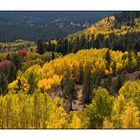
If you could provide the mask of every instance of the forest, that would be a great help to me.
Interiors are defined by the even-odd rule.
[[[86,28],[86,27],[90,26],[97,21],[107,16],[112,15],[118,12],[100,12],[102,11],[96,12],[90,11],[86,12],[70,11],[42,11],[0,11],[0,20],[1,18],[0,27],[0,33],[1,31],[0,38],[0,42],[9,42],[14,41],[20,39],[37,42],[37,40],[42,39],[46,39],[60,38],[64,37],[69,34],[79,31]],[[57,28],[57,33],[56,31]]]
[[[17,40],[13,42],[1,42],[0,45],[0,128],[33,128],[37,129],[42,128],[55,128],[72,129],[76,128],[91,129],[105,129],[109,128],[113,129],[140,128],[140,12],[121,12],[123,13],[118,13],[113,16],[109,16],[98,21],[90,27],[75,33],[70,34],[64,37],[49,39],[45,37],[36,41]]]

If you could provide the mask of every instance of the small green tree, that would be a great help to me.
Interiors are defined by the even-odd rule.
[[[31,94],[33,94],[35,90],[37,85],[36,80],[35,74],[32,72],[31,72],[28,78],[28,83],[30,84],[28,93]]]
[[[98,89],[93,91],[95,95],[94,99],[93,99],[91,104],[87,105],[86,106],[84,110],[85,118],[87,118],[87,122],[86,127],[89,128],[102,128],[103,126],[103,122],[105,118],[111,118],[112,107],[114,99],[113,97],[109,95],[108,91],[106,89],[99,87]]]
[[[103,125],[103,121],[105,117],[111,118],[109,117],[111,117],[112,107],[114,99],[112,96],[110,96],[107,90],[100,87],[98,89],[94,91],[95,97],[92,102],[93,102],[94,105],[95,103],[96,111],[96,117],[97,117],[99,121],[96,125],[98,125],[95,127],[100,128],[101,126],[101,129]]]

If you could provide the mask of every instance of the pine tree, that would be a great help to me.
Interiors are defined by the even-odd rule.
[[[68,52],[69,54],[69,46],[68,39],[64,39],[63,44],[64,49],[63,53],[65,56]]]
[[[90,36],[88,34],[86,44],[86,49],[90,49]]]
[[[100,48],[100,40],[99,39],[95,39],[94,43],[94,47],[98,49]]]
[[[86,40],[85,35],[82,35],[81,38],[81,49],[85,49],[86,47]]]
[[[72,109],[72,107],[73,109],[72,104],[75,99],[77,99],[77,94],[75,90],[75,85],[74,81],[70,78],[69,72],[67,71],[66,75],[63,81],[62,82],[62,87],[63,91],[62,96],[65,100],[66,98],[66,103],[68,104],[67,107],[67,109],[66,109],[68,112],[73,110]]]
[[[91,89],[92,91],[91,82],[91,73],[89,68],[88,65],[84,71],[83,78],[83,86],[82,95],[83,93],[82,102],[85,104],[89,104],[91,101]]]
[[[18,54],[12,54],[11,59],[12,63],[16,66],[16,70],[18,70],[22,68],[22,64],[20,63],[22,63],[22,59],[20,55]]]
[[[29,85],[30,85],[28,93],[31,94],[33,94],[36,88],[36,78],[34,73],[32,71],[29,76],[28,81]]]
[[[41,54],[41,55],[45,53],[45,47],[43,42],[41,41],[43,40],[39,40],[37,43],[37,52]]]
[[[52,52],[52,60],[56,59],[55,58],[55,54],[56,53]]]
[[[116,63],[117,62],[113,61],[111,67],[113,71],[113,74],[116,75]]]
[[[132,56],[132,52],[130,50],[128,53],[128,60],[127,69],[129,72],[132,66],[133,68],[133,65],[132,60],[133,60]]]
[[[90,48],[94,48],[94,33],[91,37],[90,44]]]
[[[105,56],[105,60],[107,61],[106,67],[108,71],[110,71],[110,67],[111,61],[112,60],[110,54],[110,50],[108,49]]]
[[[114,88],[115,91],[118,92],[120,88],[121,88],[124,83],[126,79],[126,73],[127,72],[123,71],[117,76],[117,79],[114,84],[115,87]]]
[[[6,77],[4,73],[0,73],[0,95],[5,95],[7,93],[8,89],[8,82]]]
[[[9,53],[8,53],[6,57],[6,60],[11,60],[11,57]]]
[[[110,42],[110,41],[107,37],[104,42],[105,43],[105,47],[111,49]]]
[[[76,48],[75,52],[80,51],[78,50],[82,49],[80,44],[80,40],[78,36],[76,39]]]
[[[13,64],[10,64],[7,71],[7,75],[8,83],[10,83],[14,80],[16,79],[16,75],[17,71],[15,64],[11,63]]]

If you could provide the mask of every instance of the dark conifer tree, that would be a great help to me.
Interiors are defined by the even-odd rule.
[[[18,70],[22,68],[22,64],[21,66],[22,61],[22,57],[18,54],[12,54],[11,58],[11,62],[16,66],[16,70]]]
[[[52,60],[56,59],[55,58],[55,54],[56,53],[52,52]]]
[[[37,85],[36,80],[36,79],[35,75],[32,71],[30,75],[29,74],[28,82],[30,85],[29,89],[28,94],[33,94],[35,90]]]
[[[11,60],[10,54],[8,53],[6,57],[6,60]]]
[[[88,65],[84,71],[83,76],[83,92],[82,90],[83,94],[82,92],[83,95],[82,100],[83,104],[89,104],[91,101],[91,89],[92,91],[91,82],[91,76],[90,67],[89,69]]]
[[[94,48],[94,33],[91,37],[90,44],[90,48]]]
[[[98,49],[100,48],[100,40],[99,39],[95,39],[94,43],[94,47]]]
[[[4,73],[0,73],[0,95],[5,95],[7,93],[8,89],[8,82],[6,77]]]
[[[115,93],[118,93],[119,89],[121,88],[124,83],[126,79],[126,73],[127,72],[123,71],[119,73],[117,77],[117,79],[114,84],[114,89]]]
[[[13,64],[10,64],[6,71],[7,71],[7,73],[6,76],[7,74],[8,83],[10,83],[14,80],[16,79],[17,70],[15,64],[11,63]]]
[[[63,47],[64,49],[63,54],[65,55],[69,53],[69,46],[68,39],[64,39],[63,43]]]
[[[67,71],[66,75],[62,82],[62,87],[63,91],[62,96],[66,101],[66,105],[67,103],[66,108],[66,109],[68,112],[72,111],[73,107],[72,106],[73,101],[76,99],[77,99],[77,94],[75,90],[75,81],[74,83],[73,79],[70,78],[69,71]]]
[[[81,49],[85,49],[86,47],[86,40],[85,35],[82,35],[81,38]]]
[[[105,47],[111,49],[111,45],[109,39],[107,37],[104,42],[105,43]]]
[[[90,49],[90,36],[88,34],[86,44],[86,49]]]
[[[42,55],[43,53],[44,55],[46,48],[45,50],[45,46],[42,40],[39,40],[37,44],[37,52]]]
[[[111,59],[112,61],[110,54],[110,50],[108,49],[105,56],[105,60],[107,61],[106,66],[107,70],[111,71],[110,70],[110,69]]]

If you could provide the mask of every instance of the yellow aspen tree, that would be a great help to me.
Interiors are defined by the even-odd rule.
[[[121,127],[124,128],[139,128],[140,126],[140,116],[139,118],[140,113],[137,107],[133,101],[131,101],[126,105],[125,110],[121,117],[121,123],[122,121]]]
[[[113,124],[109,118],[105,118],[103,122],[103,128],[113,128]]]
[[[70,122],[68,126],[68,128],[78,128],[76,129],[81,128],[82,128],[82,123],[80,118],[77,113],[79,113],[77,111],[73,111],[72,113],[71,111],[69,118],[70,116]]]

